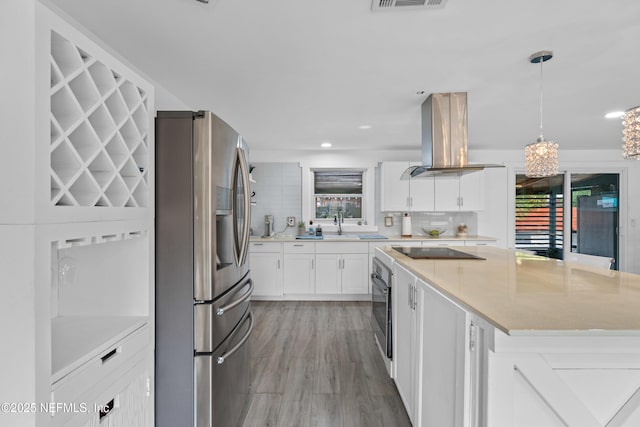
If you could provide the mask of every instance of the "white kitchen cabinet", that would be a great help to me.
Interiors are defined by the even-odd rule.
[[[484,182],[484,171],[479,171],[459,176],[439,176],[434,179],[435,204],[434,209],[437,211],[474,211],[484,210],[484,197],[485,193]]]
[[[418,362],[420,358],[420,347],[418,339],[420,320],[422,313],[422,307],[419,303],[422,298],[422,290],[416,286],[416,280],[415,276],[400,266],[394,265],[394,280],[392,289],[393,305],[392,311],[393,355],[395,370],[394,380],[399,393],[411,422],[415,425],[418,393]]]
[[[284,294],[315,294],[315,244],[311,242],[302,242],[298,243],[290,242],[285,242],[283,246],[284,256],[284,267],[283,280]]]
[[[324,242],[316,244],[316,259],[317,263],[316,278],[316,292],[326,294],[369,294],[369,258],[368,253],[369,245],[365,242]]]
[[[317,254],[316,257],[317,266],[315,279],[316,283],[316,293],[321,294],[337,294],[341,293],[341,262],[342,260],[340,255],[336,254]]]
[[[422,308],[421,341],[422,346],[419,378],[420,400],[414,425],[426,427],[437,426],[464,427],[465,356],[466,348],[466,312],[418,279],[417,286],[421,289],[422,301],[418,301]]]
[[[407,162],[382,162],[381,167],[381,211],[399,212],[404,211],[434,211],[434,181],[432,177],[401,180],[400,178],[404,171],[414,164]]]
[[[274,242],[250,242],[250,261],[251,275],[254,285],[253,296],[258,297],[281,297],[283,294],[283,272],[282,267],[283,263],[282,244]]]
[[[369,293],[368,256],[365,252],[360,254],[342,254],[342,263],[341,292],[344,294],[365,294]]]

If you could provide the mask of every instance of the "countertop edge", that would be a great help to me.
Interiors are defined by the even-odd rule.
[[[326,236],[325,234],[324,239],[296,239],[295,236],[286,236],[280,237],[270,236],[272,237],[252,236],[250,238],[250,242],[291,242],[298,241],[323,242],[374,242],[425,241],[458,241],[462,242],[467,241],[487,241],[494,242],[498,240],[492,237],[476,235],[476,236],[457,237],[453,236],[445,236],[437,238],[432,238],[425,236],[402,237],[398,236],[389,236],[385,239],[347,238],[334,238]]]

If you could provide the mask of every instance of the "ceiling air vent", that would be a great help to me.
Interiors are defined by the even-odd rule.
[[[372,5],[371,7],[372,11],[398,10],[409,9],[439,9],[444,7],[447,1],[448,0],[372,0]]]

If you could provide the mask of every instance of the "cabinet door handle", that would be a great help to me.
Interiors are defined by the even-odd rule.
[[[410,207],[410,197],[407,197],[406,203],[407,207]]]
[[[412,303],[412,285],[410,284],[408,284],[409,289],[408,290],[408,306],[411,308],[413,304]]]
[[[280,269],[281,267],[280,263],[280,259],[278,259],[277,262],[277,269]]]
[[[105,404],[98,407],[99,409],[99,419],[100,421],[110,413],[114,407],[114,405],[115,399],[111,399],[110,401]]]
[[[117,347],[107,353],[103,356],[102,355],[101,360],[102,364],[104,364],[116,356],[120,351],[121,350],[120,347]]]
[[[313,271],[314,267],[314,261],[312,258],[311,263],[311,268]]]
[[[413,308],[414,312],[417,306],[417,287],[415,284],[413,287]]]

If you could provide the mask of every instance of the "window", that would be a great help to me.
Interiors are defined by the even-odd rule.
[[[313,171],[313,194],[315,210],[315,220],[332,219],[342,214],[345,219],[362,220],[363,216],[362,205],[363,207],[363,170],[343,169],[324,169]]]
[[[344,213],[345,226],[357,227],[357,231],[378,231],[375,221],[375,170],[378,162],[356,161],[345,161],[338,159],[327,158],[299,163],[302,170],[302,217],[305,222],[312,220],[327,226],[326,231],[330,232],[334,224],[334,217],[340,212]]]
[[[563,195],[564,181],[563,175],[545,178],[529,178],[524,175],[516,175],[516,209],[515,213],[516,235],[515,248],[533,251],[537,254],[552,258],[563,259],[563,211],[564,199]]]

